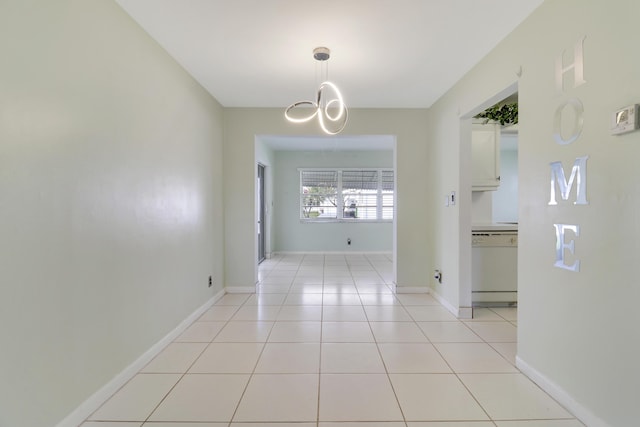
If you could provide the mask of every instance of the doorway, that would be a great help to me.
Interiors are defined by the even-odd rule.
[[[258,247],[258,265],[266,259],[265,253],[266,242],[265,235],[265,212],[266,208],[265,203],[265,165],[258,163],[257,168],[258,217],[257,237]]]
[[[388,276],[390,281],[396,282],[396,212],[393,206],[393,220],[361,222],[357,224],[349,218],[312,224],[300,217],[301,211],[295,207],[300,206],[300,168],[324,169],[379,168],[396,170],[396,139],[394,135],[344,135],[332,137],[309,135],[255,135],[255,165],[266,165],[266,170],[256,172],[255,221],[256,227],[262,222],[267,235],[256,233],[256,239],[264,237],[267,261],[273,254],[350,253],[392,253]],[[256,258],[260,258],[261,242],[255,241]],[[255,263],[255,277],[258,282],[258,263]],[[264,194],[261,194],[260,183],[264,186]],[[264,173],[264,179],[260,179],[260,173]],[[394,184],[393,193],[398,194]]]
[[[479,113],[514,110],[517,118],[518,91],[517,82],[510,86],[463,116],[461,124],[461,155],[470,159],[472,173],[464,174],[465,179],[461,179],[461,185],[468,193],[470,203],[468,213],[460,218],[460,244],[465,256],[460,259],[460,275],[469,279],[460,282],[460,293],[461,307],[517,307],[517,287],[518,177],[517,143],[518,125],[512,125],[511,117],[505,122],[495,118],[496,114],[489,114],[493,120],[486,121],[487,116],[479,117]],[[500,252],[500,256],[493,256],[495,252]],[[478,175],[477,171],[486,172]]]

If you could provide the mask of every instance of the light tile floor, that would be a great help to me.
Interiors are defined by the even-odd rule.
[[[428,294],[393,294],[391,287],[392,262],[389,256],[381,255],[289,255],[266,260],[259,267],[259,283],[256,294],[227,294],[83,423],[82,427],[464,427],[578,427],[582,424],[515,368],[517,308],[476,309],[473,320],[459,321]]]

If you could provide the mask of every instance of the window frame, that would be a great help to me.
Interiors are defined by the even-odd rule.
[[[394,221],[395,214],[396,192],[395,172],[394,168],[384,167],[371,168],[345,167],[339,168],[298,168],[299,180],[298,205],[300,221],[304,223],[333,223],[337,222],[346,223],[390,223]],[[345,211],[344,200],[343,175],[344,171],[349,172],[362,172],[375,171],[377,174],[377,186],[375,195],[376,199],[376,218],[367,218],[347,217],[343,216]],[[321,217],[304,217],[304,197],[303,174],[306,172],[334,172],[337,174],[335,207],[336,211],[336,217],[323,218]],[[392,177],[393,189],[391,193],[383,188],[383,173],[391,173]],[[385,205],[384,201],[388,199],[390,194],[393,201],[392,205]],[[384,218],[384,214],[388,212],[388,208],[391,208],[391,218]]]

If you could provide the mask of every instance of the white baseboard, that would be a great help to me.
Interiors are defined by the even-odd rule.
[[[437,292],[431,292],[434,298],[441,304],[457,318],[462,319],[472,319],[472,307],[456,307],[454,306]]]
[[[388,251],[279,251],[272,254],[277,255],[392,255],[392,252]]]
[[[611,427],[611,426],[593,414],[590,410],[579,403],[568,393],[562,388],[517,356],[516,357],[516,365],[520,371],[534,382],[548,394],[556,400],[566,409],[587,426],[592,427]]]
[[[398,294],[426,294],[430,293],[430,289],[428,287],[424,286],[404,286],[396,285],[395,288],[395,293]]]
[[[226,286],[225,289],[226,293],[233,294],[255,293],[256,291],[256,286]]]
[[[181,322],[178,326],[150,348],[130,365],[123,370],[96,392],[87,399],[71,413],[56,425],[56,427],[77,427],[103,404],[117,391],[123,386],[132,378],[157,355],[183,332],[218,300],[226,293],[223,289]]]

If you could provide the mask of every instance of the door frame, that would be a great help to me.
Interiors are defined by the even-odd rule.
[[[257,207],[258,211],[257,238],[258,248],[257,259],[258,265],[266,259],[266,229],[265,225],[266,221],[265,185],[266,167],[264,164],[257,162],[257,194],[258,200]]]
[[[473,117],[490,107],[514,94],[519,92],[519,86],[517,80],[504,89],[460,116],[460,156],[459,160],[460,168],[460,177],[459,200],[464,209],[461,208],[458,220],[459,234],[459,251],[460,255],[458,269],[459,284],[458,295],[459,318],[473,318],[471,263],[472,259],[472,182],[470,169],[471,163],[471,125]]]

